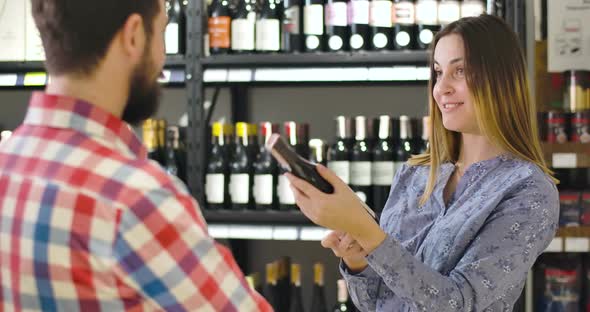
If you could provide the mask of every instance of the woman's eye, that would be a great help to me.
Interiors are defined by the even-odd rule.
[[[437,79],[441,77],[442,75],[442,71],[438,70],[435,70],[434,72],[435,76]]]
[[[459,68],[456,70],[456,74],[459,76],[463,76],[464,74],[464,70],[463,68]]]

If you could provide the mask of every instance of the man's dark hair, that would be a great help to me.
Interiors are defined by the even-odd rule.
[[[160,9],[159,0],[25,0],[32,1],[32,11],[35,22],[39,29],[46,54],[46,69],[51,75],[71,74],[88,75],[93,71],[105,55],[110,44],[115,35],[122,27],[130,15],[136,13],[142,17],[149,43],[152,33],[153,22]]]

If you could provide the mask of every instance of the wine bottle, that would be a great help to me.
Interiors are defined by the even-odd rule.
[[[459,19],[461,15],[461,8],[460,4],[458,0],[440,0],[438,11],[438,16],[441,27],[443,27]]]
[[[427,152],[429,147],[430,129],[431,129],[430,122],[430,117],[425,115],[422,119],[422,134],[420,138],[421,143],[419,147],[419,152],[420,154],[425,153]]]
[[[301,8],[301,0],[283,0],[283,18],[282,27],[281,50],[285,52],[299,52],[303,51],[303,40],[302,31],[303,12]]]
[[[418,49],[424,50],[428,49],[440,27],[438,20],[438,4],[437,0],[417,0],[416,5],[417,40],[416,40]]]
[[[311,139],[309,142],[310,153],[309,160],[313,163],[317,164],[326,165],[326,149],[324,141],[320,139]]]
[[[383,115],[379,117],[378,130],[378,140],[373,150],[372,175],[371,173],[373,190],[373,209],[379,214],[382,210],[388,198],[391,185],[392,185],[395,170],[394,159],[394,148],[392,144],[392,124],[390,116]]]
[[[253,162],[257,159],[258,155],[261,150],[260,144],[258,142],[258,128],[257,124],[248,124],[248,151],[249,155],[253,161]]]
[[[157,122],[153,119],[148,119],[143,122],[142,127],[142,137],[143,141],[146,146],[148,154],[148,158],[157,162],[160,163],[160,159],[159,152],[157,148],[158,147],[157,132]]]
[[[393,49],[392,39],[393,35],[393,16],[392,18],[393,9],[391,0],[372,0],[370,3],[370,21],[369,23],[371,31],[371,48],[374,50],[389,50]]]
[[[324,0],[305,0],[303,16],[304,20],[304,29],[305,51],[308,52],[316,52],[324,50]]]
[[[416,27],[415,22],[415,8],[413,0],[394,0],[394,5],[393,3],[395,13],[393,17],[395,26],[395,33],[394,48],[397,50],[410,50],[414,48],[416,44],[415,31]]]
[[[331,170],[346,184],[350,184],[350,168],[352,137],[352,122],[350,118],[343,116],[339,116],[335,118],[336,128],[336,135],[335,142],[330,147],[328,153],[328,158],[327,167]]]
[[[262,0],[262,5],[257,23],[256,24],[256,50],[260,52],[278,52],[281,47],[281,40],[280,36],[281,32],[281,21],[282,3],[278,0]]]
[[[278,266],[277,262],[273,262],[266,264],[266,285],[264,290],[263,295],[267,301],[272,306],[275,311],[279,311],[279,296],[277,284],[278,272]]]
[[[166,164],[166,121],[162,119],[157,119],[156,121],[155,119],[156,125],[156,130],[157,146],[156,148],[160,165],[165,168]]]
[[[331,52],[345,51],[348,50],[349,41],[348,12],[347,4],[346,0],[327,0],[325,6],[325,22],[327,46],[327,50]]]
[[[414,148],[412,140],[413,135],[409,116],[402,115],[399,119],[400,120],[399,137],[398,143],[395,147],[395,167],[396,173],[403,165],[411,156],[414,152]]]
[[[179,172],[179,167],[177,155],[177,151],[179,147],[179,132],[178,127],[171,126],[167,128],[166,145],[166,164],[165,169],[167,173],[173,176],[177,176],[178,178]]]
[[[211,54],[224,54],[230,52],[231,36],[231,13],[229,5],[229,0],[213,0],[209,8],[208,30],[209,34],[209,48]]]
[[[357,116],[355,119],[355,143],[352,149],[351,158],[351,164],[350,187],[358,195],[361,200],[371,207],[372,205],[372,189],[371,185],[372,181],[371,175],[372,171],[371,166],[371,153],[367,141],[367,124],[365,116]]]
[[[279,210],[284,211],[291,210],[295,210],[296,208],[295,200],[294,195],[290,187],[290,183],[284,174],[286,170],[282,168],[279,168],[279,175],[277,188],[277,192],[279,200]],[[289,121],[284,123],[284,133],[287,140],[291,148],[295,148],[297,144],[297,125],[294,121]]]
[[[290,305],[289,312],[304,312],[302,296],[301,283],[300,265],[295,263],[291,265],[291,294]]]
[[[354,311],[355,309],[353,305],[349,302],[348,290],[347,288],[346,281],[340,278],[337,282],[337,302],[332,311],[337,312],[347,312]]]
[[[179,170],[178,177],[187,185],[187,160],[186,137],[186,127],[177,127],[178,131],[178,144],[175,150],[175,156],[177,160],[178,170]]]
[[[328,194],[333,193],[333,186],[323,178],[316,170],[316,165],[303,158],[295,153],[283,139],[277,134],[273,134],[268,142],[267,147],[272,153],[282,167],[291,173],[295,176],[305,180],[321,191]]]
[[[291,259],[287,256],[282,256],[277,262],[278,271],[277,280],[277,284],[278,300],[277,307],[276,311],[288,311],[290,307],[291,297],[290,289],[291,289],[291,276],[290,272],[291,264]]]
[[[233,18],[231,22],[231,48],[234,53],[252,53],[255,48],[255,28],[257,16],[256,15],[255,0],[238,0],[233,14]]]
[[[295,147],[295,152],[301,157],[305,159],[309,159],[310,152],[309,139],[309,123],[296,123],[296,135],[297,141]]]
[[[369,38],[370,34],[369,24],[370,14],[370,6],[368,0],[349,0],[348,5],[349,18],[348,20],[350,32],[349,46],[351,51],[366,50],[370,48]]]
[[[258,156],[254,165],[254,198],[256,210],[276,210],[278,203],[277,185],[278,183],[278,167],[277,163],[265,146],[269,142],[272,133],[278,133],[278,125],[267,122],[260,123],[261,134],[263,138],[264,145],[260,149]]]
[[[478,16],[485,13],[486,11],[486,4],[481,0],[464,0],[461,4],[461,18],[466,17],[473,17]]]
[[[208,209],[224,209],[228,207],[230,202],[229,193],[229,163],[226,136],[224,132],[227,128],[221,123],[217,122],[212,125],[212,147],[209,156],[207,166],[205,188],[206,201]]]
[[[167,0],[166,4],[168,19],[168,23],[166,27],[165,34],[166,54],[172,55],[179,54],[183,54],[185,50],[185,37],[186,21],[181,0]]]
[[[314,284],[312,292],[312,298],[310,312],[327,312],[326,300],[324,286],[324,268],[323,264],[318,262],[314,264]]]
[[[230,182],[229,187],[232,209],[237,210],[248,209],[252,206],[253,200],[252,183],[253,185],[253,160],[248,148],[249,144],[248,135],[249,125],[244,122],[238,122],[236,125],[236,140],[232,160],[230,164]]]

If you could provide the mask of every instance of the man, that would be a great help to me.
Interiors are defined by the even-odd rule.
[[[262,297],[248,287],[229,251],[210,238],[197,204],[179,180],[171,177],[146,157],[146,150],[127,124],[139,124],[157,110],[159,88],[156,81],[165,60],[163,34],[167,21],[163,0],[32,0],[33,15],[41,34],[47,57],[46,67],[51,79],[45,91],[33,93],[24,123],[0,149],[0,310],[55,311],[272,311]]]

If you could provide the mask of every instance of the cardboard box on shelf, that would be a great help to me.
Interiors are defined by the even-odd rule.
[[[25,3],[29,1],[11,0],[0,0],[0,61],[24,61],[25,57]]]

